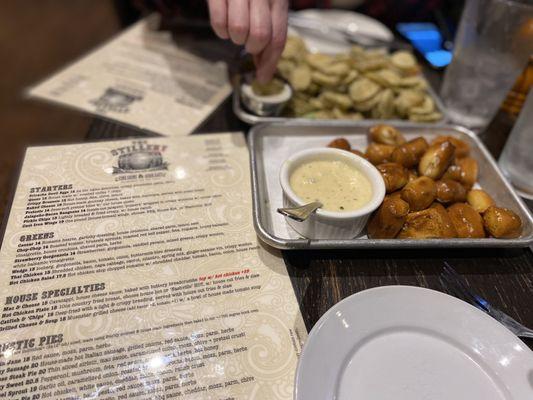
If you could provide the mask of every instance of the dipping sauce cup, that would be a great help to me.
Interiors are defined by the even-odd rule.
[[[358,171],[367,178],[372,190],[370,200],[360,207],[352,211],[331,211],[320,208],[302,223],[286,217],[288,224],[301,235],[310,239],[351,239],[361,234],[372,212],[380,206],[385,196],[385,185],[382,177],[378,170],[369,162],[363,158],[347,151],[330,148],[317,148],[301,151],[293,155],[283,163],[280,173],[280,182],[283,192],[284,207],[292,207],[301,206],[310,202],[299,197],[295,192],[290,183],[292,174],[301,165],[315,161],[340,161]],[[318,201],[322,199],[312,199]]]

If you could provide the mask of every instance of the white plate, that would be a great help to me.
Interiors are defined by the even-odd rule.
[[[345,400],[349,399],[382,400],[533,400],[533,354],[529,348],[497,321],[461,300],[433,290],[404,286],[387,286],[363,291],[339,302],[324,314],[312,329],[301,355],[296,375],[295,400]]]
[[[380,22],[372,18],[362,14],[351,11],[341,10],[327,10],[309,9],[294,13],[318,21],[322,24],[329,26],[334,26],[340,28],[347,28],[352,24],[356,24],[359,31],[366,34],[385,40],[393,40],[393,34],[387,27]],[[348,51],[352,45],[348,43],[343,43],[342,35],[339,35],[339,40],[329,40],[326,38],[322,38],[315,34],[306,33],[304,30],[291,28],[292,32],[296,31],[298,35],[302,37],[311,52],[331,53],[338,53]]]

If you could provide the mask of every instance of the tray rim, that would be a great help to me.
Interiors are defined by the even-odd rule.
[[[533,244],[533,229],[527,237],[511,239],[484,238],[480,239],[453,238],[447,239],[319,239],[308,239],[304,238],[292,239],[280,238],[270,233],[262,224],[260,217],[260,202],[258,193],[257,148],[257,141],[262,135],[261,131],[269,126],[296,127],[304,127],[308,126],[319,127],[362,128],[362,124],[356,125],[342,121],[314,121],[296,120],[261,123],[252,127],[248,135],[248,142],[250,157],[253,225],[259,238],[265,243],[275,248],[283,250],[345,249],[402,249],[425,248],[480,248],[484,247],[497,248],[519,248],[528,247]],[[404,121],[400,124],[391,124],[401,128],[432,129],[437,127],[455,130],[468,136],[478,147],[483,155],[502,180],[505,187],[526,217],[527,221],[523,221],[523,224],[533,226],[533,218],[531,212],[502,173],[493,157],[479,138],[474,132],[462,126],[447,124],[442,125],[409,123]],[[376,123],[368,122],[363,125],[372,125]]]
[[[447,125],[450,121],[447,110],[441,99],[430,84],[428,83],[427,91],[435,102],[436,106],[443,115],[442,119],[433,123],[416,122],[407,120],[395,119],[373,119],[351,120],[315,120],[306,118],[271,116],[258,116],[244,109],[242,105],[240,90],[240,86],[242,79],[242,75],[236,75],[233,82],[232,105],[233,112],[241,121],[250,125],[255,125],[263,123],[283,122],[287,121],[296,122],[320,122],[325,121],[329,122],[338,121],[342,121],[351,125],[360,125],[384,123],[391,124],[405,123],[420,126],[425,125],[440,126]]]

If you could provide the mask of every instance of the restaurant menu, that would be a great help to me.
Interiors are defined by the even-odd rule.
[[[114,39],[45,81],[30,89],[29,95],[35,97],[55,102],[147,130],[169,136],[187,135],[208,116],[231,92],[225,63],[209,61],[176,44],[168,32],[156,31],[153,27],[157,25],[157,14],[140,21]]]
[[[0,399],[258,399],[291,399],[296,362],[307,334],[284,262],[277,252],[259,245],[252,225],[248,157],[243,134],[206,134],[173,139],[127,140],[58,146],[32,147],[27,150],[0,252]]]

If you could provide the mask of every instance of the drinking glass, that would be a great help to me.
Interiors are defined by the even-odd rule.
[[[483,129],[491,120],[507,93],[526,64],[528,58],[533,52],[533,5],[532,1],[506,0],[467,0],[464,8],[456,38],[452,63],[447,68],[441,90],[441,96],[448,112],[448,117],[454,122],[472,128]]]
[[[530,89],[526,101],[514,126],[508,138],[498,163],[502,171],[508,178],[521,196],[533,200],[533,90]]]

